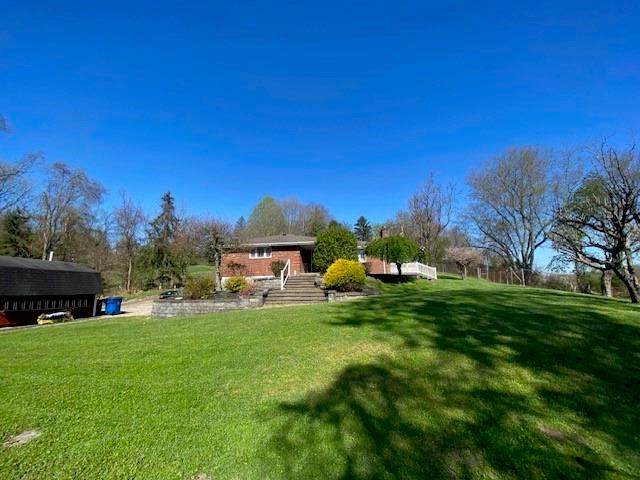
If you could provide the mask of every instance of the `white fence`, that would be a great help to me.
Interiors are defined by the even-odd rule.
[[[411,262],[402,264],[401,269],[403,275],[412,275],[421,276],[429,279],[436,280],[437,278],[437,272],[436,268],[417,262]],[[397,268],[395,264],[390,264],[389,273],[394,274],[398,274]]]
[[[288,259],[285,265],[281,271],[280,274],[280,290],[284,290],[285,285],[291,273],[291,259]]]

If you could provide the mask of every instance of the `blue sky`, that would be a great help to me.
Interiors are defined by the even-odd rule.
[[[247,214],[264,194],[323,203],[341,220],[352,222],[362,213],[375,222],[384,221],[405,205],[413,189],[433,170],[442,181],[462,183],[469,170],[510,145],[527,144],[563,148],[609,137],[625,137],[640,132],[640,3],[631,1],[601,2],[418,2],[158,2],[86,5],[93,2],[0,2],[0,112],[8,118],[15,132],[1,139],[0,156],[9,160],[36,149],[52,160],[84,168],[107,187],[114,202],[123,189],[152,212],[163,192],[170,189],[187,213],[235,218]],[[465,207],[462,187],[458,206]]]

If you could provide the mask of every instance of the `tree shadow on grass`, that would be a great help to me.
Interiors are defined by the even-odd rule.
[[[428,291],[417,285],[400,285],[385,296],[338,307],[334,326],[375,328],[403,341],[393,356],[368,364],[355,364],[344,369],[326,389],[280,407],[276,432],[270,444],[287,478],[477,478],[483,475],[501,478],[603,478],[617,475],[623,478],[638,478],[640,463],[637,430],[640,420],[639,369],[640,333],[637,322],[618,321],[606,312],[611,302],[534,290],[464,288]],[[638,315],[634,307],[617,303],[614,310],[623,315]]]

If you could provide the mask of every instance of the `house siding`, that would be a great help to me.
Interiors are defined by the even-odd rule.
[[[226,252],[223,257],[222,268],[222,276],[227,277],[238,275],[253,277],[270,276],[274,276],[271,267],[271,263],[278,260],[285,262],[290,259],[291,261],[291,274],[304,273],[302,255],[299,246],[272,246],[272,258],[266,258],[254,259],[250,258],[249,250],[232,252]],[[232,271],[228,265],[232,263],[240,264],[246,267],[241,271]]]
[[[383,274],[389,272],[389,264],[387,263],[385,269],[385,263],[380,259],[373,257],[367,256],[365,262],[364,262],[367,273],[376,275],[377,274]]]

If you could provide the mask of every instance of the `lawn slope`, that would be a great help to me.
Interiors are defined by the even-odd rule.
[[[203,472],[217,479],[250,478],[505,478],[638,478],[640,471],[638,428],[640,424],[640,310],[627,303],[559,292],[496,285],[476,280],[444,280],[387,286],[385,296],[339,304],[233,312],[193,318],[165,320],[116,319],[0,333],[0,439],[28,430],[42,431],[42,436],[22,446],[0,448],[0,478],[90,478],[189,479]]]

